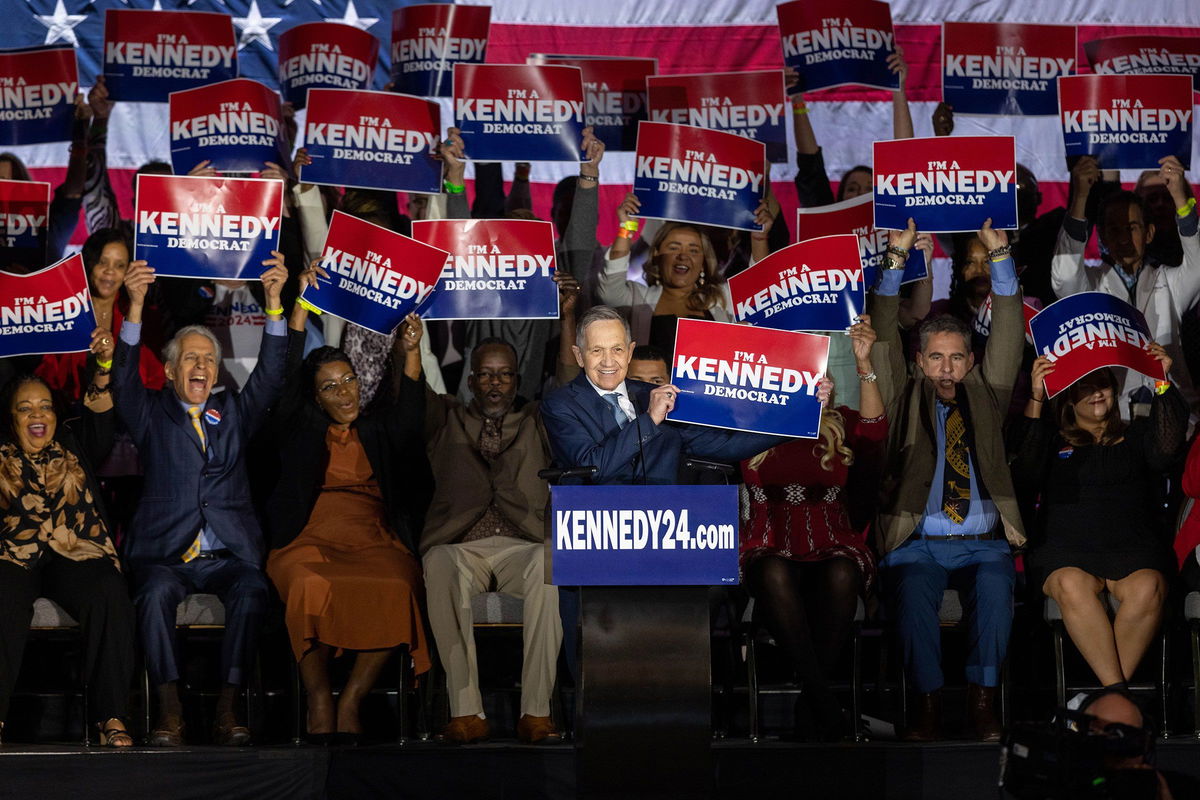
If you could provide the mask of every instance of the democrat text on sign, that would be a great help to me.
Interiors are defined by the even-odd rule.
[[[22,275],[6,274],[0,284],[0,357],[80,352],[90,349],[92,331],[96,327],[87,275],[81,254],[76,254],[34,273]]]

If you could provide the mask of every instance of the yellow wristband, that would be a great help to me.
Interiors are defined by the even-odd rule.
[[[303,298],[297,298],[297,301],[301,306],[303,308],[309,312],[319,316],[324,312],[314,306]]]
[[[110,370],[113,365],[113,360],[104,361],[97,358],[96,363],[99,368],[106,370]]]
[[[281,307],[276,309],[270,309],[268,308],[264,309],[265,314],[273,316],[282,316],[285,310]]]
[[[802,105],[793,105],[793,114],[796,116],[808,114],[809,110],[806,104]]]
[[[1170,388],[1171,384],[1169,380],[1160,380],[1155,382],[1155,395],[1162,395]]]
[[[620,224],[620,228],[633,232],[637,232],[639,228],[639,223],[635,220],[630,219]]]
[[[1181,207],[1177,209],[1176,213],[1181,218],[1186,216],[1195,209],[1197,202],[1195,198],[1189,198],[1189,200]]]

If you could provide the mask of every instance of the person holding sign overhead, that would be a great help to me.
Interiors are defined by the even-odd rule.
[[[1024,325],[1016,276],[1005,232],[993,230],[989,218],[978,233],[991,259],[993,330],[982,365],[977,366],[971,351],[971,329],[951,315],[927,319],[918,330],[921,346],[913,369],[905,362],[898,328],[899,290],[904,261],[918,234],[911,218],[907,230],[894,232],[872,309],[872,323],[879,336],[873,359],[891,428],[877,535],[884,588],[902,647],[905,670],[919,695],[916,719],[904,736],[909,741],[933,741],[940,736],[942,671],[938,611],[946,587],[961,591],[971,631],[971,650],[967,658],[968,720],[973,734],[984,741],[998,741],[1002,731],[994,712],[994,700],[1012,624],[1012,594],[1015,572],[1010,548],[1024,545],[1025,538],[1005,454],[1001,428],[1022,360]]]
[[[222,745],[248,745],[252,734],[238,719],[233,702],[243,681],[267,606],[268,586],[262,570],[263,537],[251,503],[245,449],[283,385],[287,340],[280,295],[288,275],[281,253],[275,250],[262,276],[267,317],[258,363],[241,391],[212,394],[222,356],[215,336],[200,325],[181,328],[163,351],[169,386],[156,392],[145,389],[138,370],[146,292],[156,276],[145,260],[131,263],[124,279],[130,303],[115,354],[112,384],[117,411],[133,438],[145,466],[145,487],[123,546],[125,561],[131,567],[139,625],[150,678],[158,688],[159,722],[147,735],[151,746],[180,746],[185,728],[177,682],[180,676],[175,630],[176,608],[189,592],[217,593],[227,612],[221,655],[222,687],[217,704],[212,738]]]
[[[1058,603],[1066,629],[1104,688],[1125,688],[1158,629],[1167,593],[1167,576],[1175,572],[1171,554],[1154,523],[1162,517],[1162,477],[1173,468],[1185,444],[1189,409],[1181,394],[1169,381],[1158,382],[1148,417],[1123,423],[1118,406],[1120,384],[1112,367],[1093,371],[1047,402],[1044,378],[1056,368],[1050,359],[1043,355],[1032,364],[1032,395],[1010,433],[1015,455],[1011,469],[1019,492],[1031,501],[1040,498],[1031,537],[1032,548],[1026,560],[1029,582]],[[1160,344],[1145,346],[1169,374],[1172,360]],[[1113,621],[1099,595],[1106,590],[1121,603]]]

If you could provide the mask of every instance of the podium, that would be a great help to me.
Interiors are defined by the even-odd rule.
[[[709,798],[714,775],[711,751],[711,675],[709,586],[737,584],[737,494],[735,486],[553,486],[550,572],[556,585],[580,587],[581,654],[576,706],[579,796],[585,798]]]

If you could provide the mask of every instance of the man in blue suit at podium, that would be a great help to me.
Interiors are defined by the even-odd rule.
[[[607,306],[593,306],[579,321],[574,353],[583,372],[570,383],[548,395],[543,401],[542,415],[556,463],[562,467],[594,466],[597,470],[590,482],[598,484],[675,484],[681,460],[689,456],[734,464],[783,442],[786,438],[677,423],[664,423],[680,390],[671,384],[657,385],[625,379],[634,348],[628,324],[618,312]]]

